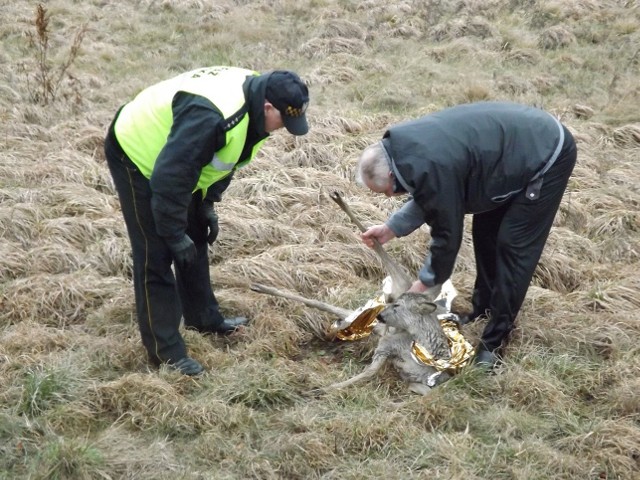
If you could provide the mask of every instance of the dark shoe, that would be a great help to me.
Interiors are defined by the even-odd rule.
[[[245,325],[248,323],[248,319],[245,317],[231,317],[223,320],[223,322],[215,327],[205,326],[207,327],[195,326],[186,326],[186,328],[190,330],[194,330],[204,335],[209,335],[213,334],[226,335],[230,334],[234,332],[240,327]]]
[[[485,369],[490,371],[494,369],[500,362],[499,356],[495,353],[482,348],[480,348],[473,359],[473,364],[480,368]]]
[[[200,363],[193,359],[187,356],[175,362],[167,362],[166,364],[169,368],[178,372],[185,375],[192,376],[201,375],[204,371],[204,369]]]
[[[240,327],[245,326],[248,322],[248,318],[239,316],[239,317],[225,318],[222,323],[215,328],[214,333],[222,335],[227,335],[232,333],[236,331]]]

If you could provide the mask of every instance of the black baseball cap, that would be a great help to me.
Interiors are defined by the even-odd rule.
[[[293,135],[303,135],[307,133],[309,129],[308,123],[305,114],[309,101],[308,88],[295,72],[284,70],[277,70],[270,73],[267,83],[265,94],[266,100],[279,110],[282,116],[285,128]]]

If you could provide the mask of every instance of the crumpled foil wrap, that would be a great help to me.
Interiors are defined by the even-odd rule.
[[[377,298],[369,301],[362,307],[355,311],[343,321],[348,325],[341,330],[337,330],[337,321],[332,328],[337,331],[335,335],[337,339],[350,341],[362,339],[370,335],[374,328],[377,321],[377,316],[386,306],[383,294]]]
[[[465,338],[461,332],[456,314],[446,313],[438,316],[440,323],[449,342],[451,353],[451,359],[436,359],[423,347],[414,341],[412,347],[412,356],[415,361],[433,367],[439,372],[457,373],[463,367],[469,363],[474,353],[474,348]],[[377,315],[387,306],[385,299],[391,288],[390,277],[386,277],[383,283],[383,293],[378,297],[369,301],[362,307],[356,310],[343,321],[336,321],[331,328],[335,332],[335,337],[341,340],[352,341],[364,338],[371,334],[377,322]],[[436,300],[444,300],[446,312],[450,312],[452,302],[457,292],[449,279],[442,287],[441,293]],[[347,324],[342,329],[338,329],[339,324]]]
[[[439,316],[440,322],[448,341],[451,353],[451,359],[439,359],[435,358],[423,347],[414,341],[412,345],[412,356],[416,362],[431,366],[440,372],[447,372],[455,374],[470,362],[474,354],[474,348],[465,338],[460,331],[460,326],[458,322],[451,318],[454,314]]]

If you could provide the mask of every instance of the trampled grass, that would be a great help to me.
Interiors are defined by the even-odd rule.
[[[39,60],[28,36],[34,33],[37,2],[0,1],[0,283],[0,479],[359,479],[363,478],[514,479],[640,479],[640,323],[637,312],[640,307],[640,87],[640,8],[636,2],[599,0],[477,1],[222,0],[48,1],[50,71],[59,71],[80,28],[87,26],[78,51],[46,106],[32,95]],[[503,367],[496,376],[467,369],[423,398],[410,393],[391,368],[361,386],[319,396],[316,389],[359,373],[371,358],[376,338],[349,343],[332,342],[325,336],[333,315],[249,289],[256,282],[353,310],[378,293],[384,273],[376,255],[360,243],[356,229],[326,194],[338,189],[365,224],[381,223],[402,200],[373,196],[352,182],[357,154],[391,124],[466,101],[510,100],[543,107],[559,116],[578,139],[579,160],[518,321]],[[211,270],[215,292],[227,313],[250,316],[253,324],[242,333],[224,339],[184,332],[190,352],[209,372],[196,380],[147,365],[136,325],[128,239],[102,150],[103,135],[117,108],[143,87],[190,68],[226,63],[255,69],[292,68],[309,82],[311,133],[298,139],[279,131],[269,140],[254,163],[239,172],[218,207],[222,232],[211,251]],[[427,228],[388,244],[388,252],[414,272],[420,267],[430,237]],[[459,311],[468,308],[474,275],[473,251],[467,230],[453,277]],[[471,324],[464,332],[474,342],[484,325]]]

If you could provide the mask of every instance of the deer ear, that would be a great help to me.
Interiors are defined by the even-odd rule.
[[[429,314],[433,313],[437,308],[436,304],[432,302],[425,302],[425,303],[420,304],[418,313],[423,314],[421,315]]]

